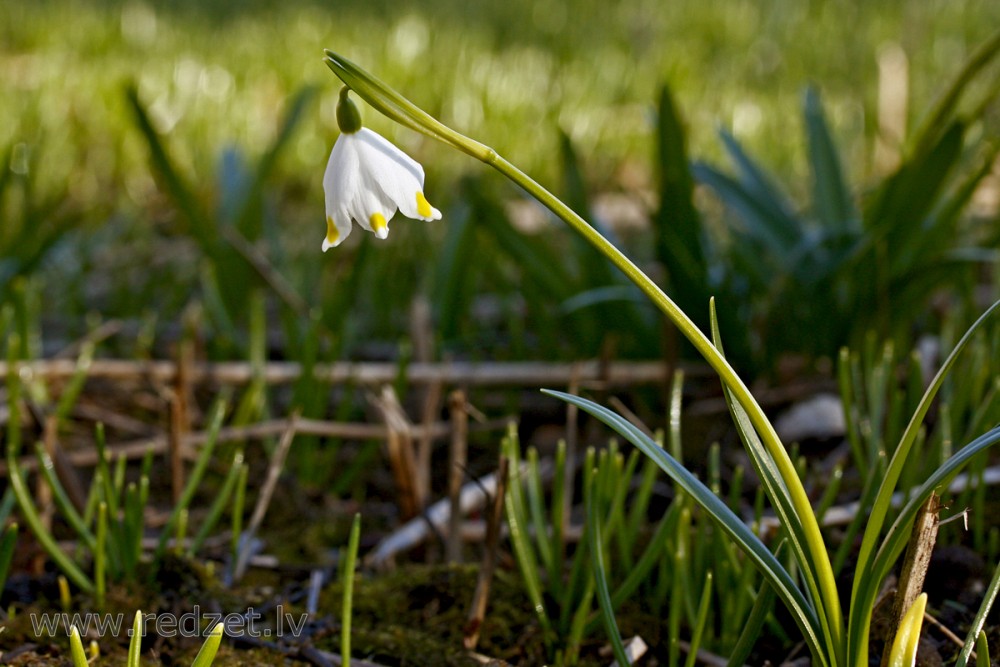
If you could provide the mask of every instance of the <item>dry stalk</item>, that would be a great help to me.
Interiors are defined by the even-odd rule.
[[[169,462],[171,471],[171,479],[172,497],[175,504],[181,499],[185,485],[185,474],[183,456],[183,446],[184,440],[191,430],[188,406],[188,398],[191,394],[190,389],[190,370],[193,354],[191,342],[186,338],[180,342],[178,350],[177,372],[175,376],[170,398]]]
[[[421,421],[421,428],[419,432],[414,431],[414,437],[416,441],[416,457],[418,469],[425,472],[429,481],[431,466],[431,460],[434,440],[436,436],[431,427],[440,416],[443,388],[443,384],[439,382],[433,382],[424,387]],[[421,393],[419,387],[417,393]]]
[[[449,453],[448,480],[448,490],[450,502],[450,516],[446,547],[446,558],[448,562],[455,563],[460,562],[462,557],[462,540],[460,532],[462,517],[460,503],[461,490],[467,465],[468,417],[466,394],[460,390],[454,390],[449,397],[449,408],[452,430]]]
[[[446,498],[433,504],[422,515],[412,519],[381,540],[365,558],[365,566],[371,568],[382,568],[390,566],[395,555],[413,548],[422,543],[436,531],[443,532],[448,526],[450,514],[450,500]],[[463,486],[461,496],[461,510],[464,515],[481,509],[489,499],[494,497],[497,491],[497,474],[491,473]],[[551,479],[554,467],[550,459],[543,459],[539,465],[539,476],[546,481]],[[519,474],[527,474],[527,464],[523,462]]]
[[[885,667],[889,664],[889,656],[896,633],[903,616],[923,590],[923,586],[938,531],[939,521],[940,501],[937,495],[933,492],[921,509],[913,528],[902,566],[888,634],[882,656],[881,665]]]
[[[496,488],[490,513],[488,518],[486,539],[483,548],[483,556],[475,590],[464,630],[463,645],[468,650],[473,650],[477,645],[488,602],[492,580],[496,565],[499,538],[502,521],[503,503],[508,473],[509,463],[506,457],[501,454],[496,475]]]
[[[296,432],[296,424],[298,417],[297,411],[290,416],[287,426],[270,460],[264,483],[259,492],[257,502],[251,517],[241,538],[242,547],[233,571],[235,580],[239,581],[245,570],[252,551],[251,544],[262,522],[270,503],[288,453]]]
[[[383,439],[387,437],[388,431],[384,426],[361,423],[348,423],[303,419],[297,419],[294,425],[296,434],[300,434],[354,440]],[[281,436],[289,426],[288,418],[261,422],[245,427],[221,428],[217,439],[219,443]],[[158,454],[168,450],[168,436],[159,436],[108,446],[108,454],[111,459],[123,456],[127,459],[141,458],[148,451]],[[64,459],[68,465],[81,466],[94,466],[98,460],[93,448],[65,453]],[[208,438],[207,432],[196,432],[187,436],[183,441],[185,457],[192,457],[192,448],[205,443]],[[472,424],[470,431],[491,431],[504,429],[510,421],[510,417],[491,420],[481,424]],[[450,432],[450,425],[440,422],[432,425],[427,431],[434,438],[445,438]],[[18,461],[21,470],[32,471],[37,468],[37,459],[33,456],[25,456]],[[0,474],[6,474],[7,466],[5,461],[0,461]],[[421,427],[413,427],[414,435],[422,435],[425,430]]]
[[[661,361],[603,363],[596,360],[568,363],[526,362],[415,362],[407,366],[404,379],[411,384],[427,384],[435,382],[456,386],[477,387],[506,386],[566,386],[575,380],[580,387],[599,388],[656,384],[662,384],[671,370]],[[192,363],[189,382],[241,386],[260,376],[268,385],[293,383],[302,375],[299,363],[270,361],[260,369],[248,362]],[[313,377],[322,382],[374,386],[395,382],[399,376],[399,364],[390,362],[339,362],[331,364],[316,364]],[[87,370],[87,377],[114,380],[146,380],[156,382],[172,382],[178,372],[176,361],[95,359]],[[69,359],[50,359],[15,363],[15,371],[28,378],[62,379],[71,377],[77,370],[77,361]],[[709,377],[712,371],[704,364],[683,366],[686,377]],[[8,363],[0,360],[0,376],[7,376]]]
[[[408,519],[416,516],[424,505],[429,491],[429,478],[425,478],[423,471],[417,470],[413,444],[413,429],[406,416],[391,385],[384,385],[380,397],[370,399],[380,412],[387,431],[386,443],[389,460],[398,492],[400,511],[403,518]]]
[[[40,519],[46,530],[51,531],[52,519],[54,512],[52,490],[43,476],[39,475],[36,481],[36,504],[40,511]],[[44,418],[43,435],[43,446],[48,456],[53,459],[55,451],[58,426],[58,421],[54,415],[49,415]]]

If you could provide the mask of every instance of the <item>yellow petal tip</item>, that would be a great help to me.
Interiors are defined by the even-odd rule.
[[[370,224],[374,233],[378,238],[383,239],[387,238],[388,235],[387,222],[384,216],[380,213],[374,213],[370,218]]]
[[[417,191],[416,195],[417,207],[417,211],[420,217],[427,219],[435,219],[435,209],[430,204],[422,192]]]
[[[340,242],[340,234],[331,216],[326,216],[327,228],[327,232],[322,247],[323,251],[326,252],[329,248],[334,247]]]

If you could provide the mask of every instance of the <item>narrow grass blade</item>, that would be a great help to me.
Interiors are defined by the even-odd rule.
[[[521,464],[519,450],[516,440],[516,433],[511,433],[503,440],[506,454],[511,463],[511,479],[505,495],[505,507],[510,537],[528,595],[540,624],[548,637],[551,633],[551,626],[544,604],[537,560],[527,532],[529,521],[521,493],[522,477],[524,468]]]
[[[654,224],[657,258],[667,271],[674,296],[679,306],[688,313],[703,313],[703,305],[709,295],[705,287],[709,284],[708,245],[700,215],[694,204],[694,188],[683,123],[669,87],[662,86],[659,97],[656,154],[660,203],[653,220]]]
[[[64,390],[56,407],[55,414],[58,423],[60,424],[68,417],[82,390],[87,376],[87,372],[93,360],[95,346],[93,342],[87,341],[83,345],[72,375]]]
[[[937,100],[932,109],[927,115],[914,135],[915,152],[919,153],[927,150],[927,145],[935,140],[936,134],[945,124],[946,120],[954,111],[962,93],[973,79],[1000,51],[1000,30],[998,30],[972,54],[954,79]]]
[[[646,458],[640,474],[637,488],[631,499],[627,524],[624,528],[625,538],[629,544],[635,544],[638,539],[641,527],[647,523],[647,513],[653,492],[657,474],[657,467],[651,459]]]
[[[687,566],[689,562],[686,555],[688,538],[690,531],[691,518],[690,509],[686,506],[681,509],[677,528],[672,541],[673,552],[668,562],[670,586],[669,606],[667,615],[668,639],[668,662],[671,667],[677,667],[680,662],[680,631],[684,610],[687,605],[685,579]]]
[[[438,253],[432,265],[434,269],[432,294],[437,325],[441,338],[445,341],[452,340],[460,334],[465,317],[474,295],[472,290],[478,273],[482,268],[481,263],[474,261],[475,233],[475,213],[462,192],[459,196],[460,204],[447,212],[449,223],[448,233],[440,245]],[[459,186],[463,191],[474,186],[469,179],[463,179]]]
[[[806,92],[804,102],[804,112],[809,158],[812,169],[813,183],[813,206],[818,218],[828,228],[842,230],[849,227],[856,216],[850,192],[846,184],[839,156],[828,126],[818,91],[811,86]]]
[[[216,230],[210,215],[206,215],[197,201],[191,186],[183,177],[168,154],[162,140],[139,97],[138,90],[134,83],[126,86],[125,95],[134,116],[138,128],[146,140],[154,167],[165,183],[166,187],[186,219],[188,227],[185,231],[195,238],[206,252],[210,252],[216,239]]]
[[[243,453],[238,451],[221,489],[212,504],[207,515],[201,525],[188,550],[188,554],[191,558],[198,551],[205,540],[217,524],[237,485],[243,468]]]
[[[15,522],[4,528],[0,540],[0,590],[3,590],[9,571],[15,550],[18,533],[18,526]]]
[[[557,568],[561,568],[562,564],[555,561],[552,551],[545,519],[543,491],[538,465],[538,450],[532,447],[528,449],[527,476],[526,481],[528,506],[535,536],[535,542],[539,556],[550,579],[558,578],[560,573]]]
[[[342,575],[343,592],[341,622],[341,654],[343,667],[350,667],[351,655],[351,626],[353,599],[354,576],[360,537],[361,515],[356,513],[353,520],[346,552],[344,556]]]
[[[564,532],[567,475],[566,454],[566,442],[562,439],[558,441],[555,457],[554,474],[552,482],[551,509],[551,520],[552,532],[550,550],[559,568],[564,568],[566,554]],[[560,600],[563,590],[562,571],[550,582],[554,597]]]
[[[617,608],[633,595],[640,585],[659,562],[671,536],[677,528],[680,510],[680,503],[674,502],[661,519],[651,539],[634,567],[629,570],[626,578],[613,593],[611,599],[613,608]],[[596,629],[598,619],[594,618],[588,625],[587,630],[588,634]]]
[[[629,663],[617,624],[607,581],[607,574],[604,561],[604,549],[600,513],[595,497],[594,474],[591,470],[590,481],[585,488],[585,498],[588,545],[598,601],[603,622],[617,662],[620,667],[626,667]]]
[[[10,516],[12,511],[17,504],[17,500],[12,490],[8,488],[3,495],[2,500],[0,500],[0,524],[6,523],[7,520]]]
[[[10,486],[18,500],[22,516],[40,544],[64,574],[80,589],[87,592],[93,592],[94,588],[93,582],[59,546],[50,532],[45,528],[26,483],[14,449],[8,439],[7,456],[8,475]]]
[[[102,485],[103,500],[108,503],[109,513],[112,516],[117,515],[119,508],[119,497],[115,490],[113,477],[108,464],[106,445],[105,431],[103,423],[98,422],[95,426],[95,447],[97,451],[97,470],[100,475],[100,481]]]
[[[22,381],[16,371],[17,363],[20,357],[20,350],[22,343],[20,334],[11,331],[7,337],[6,357],[8,372],[6,380],[8,412],[6,428],[7,432],[7,447],[8,457],[12,452],[15,458],[20,455],[22,442],[21,437],[21,418],[20,414],[21,406]],[[2,314],[9,315],[9,311],[5,308]]]
[[[816,514],[818,521],[822,522],[827,512],[837,498],[843,477],[843,464],[838,464],[834,468],[827,483],[827,487],[824,491],[822,496],[816,507]]]
[[[93,552],[95,547],[95,537],[77,511],[55,473],[53,462],[41,443],[36,443],[36,457],[39,463],[39,470],[52,492],[53,500],[61,515],[70,525],[87,547]]]
[[[225,404],[224,400],[218,400],[212,410],[208,432],[208,438],[201,451],[195,466],[190,474],[180,499],[175,505],[168,520],[162,529],[156,551],[158,557],[163,553],[170,535],[174,530],[179,519],[181,512],[187,510],[204,475],[212,456],[225,413]]]
[[[212,664],[220,646],[224,631],[223,624],[220,622],[215,625],[206,639],[192,663],[192,667],[210,667]]]
[[[580,601],[572,617],[566,645],[566,653],[564,664],[576,664],[588,616],[590,615],[594,593],[594,578],[588,576],[580,597]]]
[[[760,540],[724,502],[716,496],[688,470],[681,465],[641,431],[619,415],[588,400],[555,390],[542,390],[547,394],[573,404],[603,422],[656,461],[657,465],[703,508],[717,525],[732,538],[753,564],[775,588],[778,595],[787,606],[817,662],[822,665],[830,665],[830,658],[821,639],[822,633],[821,626],[815,612],[789,574]]]
[[[746,226],[747,232],[753,240],[763,245],[773,255],[791,253],[798,240],[794,229],[789,229],[790,223],[781,216],[775,216],[768,205],[760,201],[742,184],[732,177],[706,164],[696,162],[691,169],[699,181],[713,190],[722,202],[738,214]]]
[[[689,644],[688,656],[685,662],[685,667],[695,667],[698,652],[705,631],[709,608],[709,604],[711,600],[713,587],[713,576],[710,570],[706,576],[691,637]]]
[[[142,509],[139,505],[139,497],[138,486],[133,482],[129,482],[125,492],[121,525],[123,539],[121,545],[122,549],[121,558],[125,577],[132,577],[141,554],[141,541],[143,528]]]
[[[107,504],[100,501],[97,512],[97,522],[95,548],[93,552],[94,564],[95,596],[98,608],[103,611],[106,589],[107,538],[108,528]]]
[[[104,552],[109,556],[108,565],[111,572],[122,573],[125,569],[124,555],[128,552],[125,539],[123,523],[117,519],[121,505],[119,495],[108,461],[104,424],[99,422],[95,426],[95,446],[97,453],[97,466],[92,484],[96,490],[95,501],[103,501],[107,503],[109,519],[108,546]]]
[[[265,153],[261,157],[256,166],[253,177],[240,201],[237,213],[231,218],[241,230],[245,230],[247,218],[253,214],[253,209],[260,205],[258,197],[254,195],[263,191],[263,186],[271,174],[282,152],[288,144],[309,106],[317,96],[317,87],[307,86],[300,89],[291,100],[282,122],[274,139]]]
[[[774,588],[765,580],[758,592],[753,606],[742,631],[736,644],[730,652],[727,667],[742,667],[751,654],[754,645],[762,630],[766,620],[773,608],[776,595]]]
[[[132,511],[127,515],[131,525],[131,529],[133,537],[133,541],[131,545],[131,554],[136,563],[141,558],[142,550],[142,539],[144,535],[145,523],[145,508],[148,501],[150,484],[148,475],[144,474],[140,477],[137,496],[133,501],[134,505]]]
[[[1000,563],[995,570],[980,607],[971,625],[962,650],[956,662],[954,667],[966,667],[974,648],[977,650],[977,661],[979,657],[978,643],[987,617],[995,601],[1000,585]]]
[[[794,208],[779,191],[761,166],[752,160],[734,136],[726,130],[720,131],[720,137],[729,156],[736,166],[740,175],[740,181],[754,202],[764,213],[762,221],[787,242],[796,244],[801,234],[800,225],[792,212]]]

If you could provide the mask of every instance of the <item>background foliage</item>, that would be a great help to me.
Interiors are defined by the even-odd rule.
[[[702,286],[730,303],[741,303],[740,321],[754,323],[756,340],[730,339],[731,355],[746,362],[758,357],[761,337],[792,339],[830,311],[821,305],[786,331],[773,324],[801,302],[801,292],[766,290],[763,303],[744,298],[771,275],[748,273],[741,221],[723,213],[701,187],[691,191],[689,208],[677,208],[678,156],[698,159],[697,179],[718,192],[727,156],[754,156],[754,168],[782,185],[767,193],[791,224],[825,222],[833,205],[852,219],[846,230],[865,236],[853,213],[872,214],[862,199],[885,175],[873,167],[878,56],[900,46],[910,59],[909,125],[916,125],[942,87],[1000,18],[1000,9],[985,0],[921,3],[781,2],[766,12],[752,2],[659,3],[525,2],[284,3],[43,2],[0,7],[0,90],[7,101],[0,110],[0,143],[8,166],[0,183],[0,288],[14,275],[42,274],[45,312],[60,322],[49,330],[64,339],[82,333],[84,313],[150,322],[163,333],[193,304],[205,310],[216,355],[245,347],[247,284],[268,291],[271,311],[283,314],[282,348],[308,335],[309,307],[324,354],[393,355],[416,294],[430,297],[441,351],[498,356],[592,356],[604,345],[617,354],[651,357],[662,352],[659,321],[618,280],[533,207],[509,208],[519,195],[488,174],[462,180],[467,160],[367,112],[366,120],[427,165],[430,198],[448,214],[436,225],[397,224],[387,245],[357,235],[335,255],[321,256],[321,173],[335,134],[335,85],[319,61],[323,45],[349,54],[443,120],[492,145],[599,221],[654,220],[666,236],[650,239],[646,228],[619,225],[612,230],[640,261],[663,267],[679,300],[705,323],[705,288],[692,290],[674,264],[693,236],[668,237],[683,216],[715,240],[699,257]],[[840,189],[811,209],[816,146],[802,124],[816,122],[819,92],[801,116],[803,90],[818,83],[829,145],[841,166]],[[996,135],[996,106],[984,108],[949,154],[964,165],[976,156],[963,149]],[[663,153],[660,91],[668,83],[686,153]],[[790,247],[772,248],[767,265],[801,281],[802,269],[789,266]],[[828,354],[850,334],[849,322],[803,351]],[[973,80],[965,113],[989,92],[989,75]],[[513,235],[510,221],[536,221],[534,234]],[[838,305],[846,313],[867,303],[859,296]],[[544,333],[572,326],[574,338]],[[920,305],[934,282],[928,278],[915,303]],[[819,250],[843,250],[842,236]]]

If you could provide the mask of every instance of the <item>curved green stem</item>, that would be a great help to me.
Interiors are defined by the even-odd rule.
[[[451,129],[425,112],[387,85],[349,60],[327,50],[325,63],[348,86],[373,107],[397,122],[441,141],[493,167],[549,209],[616,266],[671,320],[718,374],[737,402],[743,407],[771,457],[783,482],[805,539],[800,555],[807,582],[830,649],[828,660],[831,665],[842,665],[845,652],[844,638],[844,622],[832,567],[814,511],[793,463],[764,412],[741,379],[710,340],[666,294],[624,254],[567,205],[492,149]]]
[[[819,601],[823,608],[821,614],[838,654],[843,650],[843,618],[831,563],[811,504],[792,461],[768,418],[741,378],[707,337],[667,294],[627,257],[578,214],[547,190],[493,150],[489,148],[481,160],[498,170],[549,209],[585,239],[618,268],[667,316],[717,373],[746,412],[772,458],[786,487],[797,517],[801,521],[813,567]],[[839,656],[829,656],[835,665],[841,663]]]

